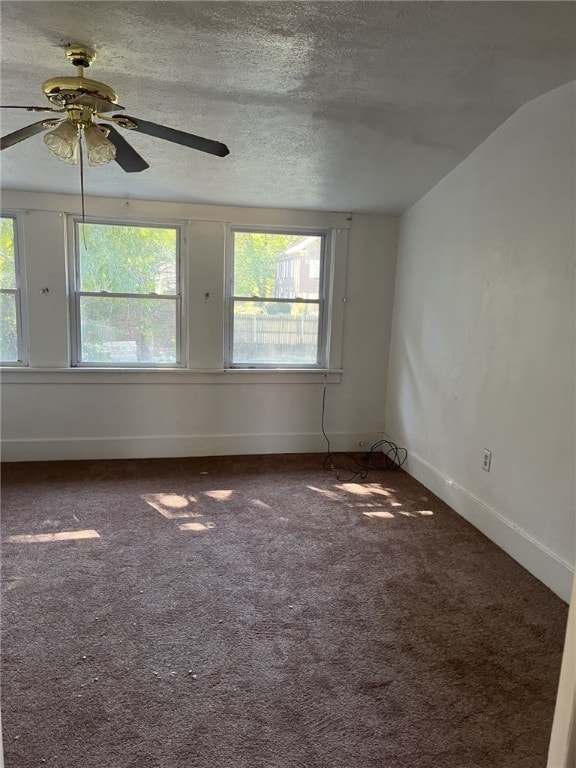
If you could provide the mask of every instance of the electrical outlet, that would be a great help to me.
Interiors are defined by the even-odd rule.
[[[491,451],[485,449],[483,452],[482,468],[487,472],[491,471],[490,470],[491,464]]]

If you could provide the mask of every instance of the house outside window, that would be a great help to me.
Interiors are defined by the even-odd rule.
[[[328,309],[331,261],[330,257],[331,235],[330,231],[266,230],[247,230],[234,228],[230,230],[228,317],[228,367],[310,368],[326,366],[328,347]]]
[[[22,266],[18,243],[18,236],[19,228],[16,216],[2,215],[0,219],[0,362],[5,365],[23,365],[27,363],[27,354],[23,321],[23,285],[21,279]]]
[[[73,340],[72,361],[73,365],[108,366],[175,367],[183,364],[182,342],[182,295],[180,273],[180,227],[74,220],[74,263],[72,273],[72,295]]]

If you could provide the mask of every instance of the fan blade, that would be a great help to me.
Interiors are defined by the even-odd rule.
[[[108,139],[113,143],[116,148],[116,155],[115,160],[121,167],[125,171],[129,173],[142,171],[148,169],[149,165],[133,148],[125,139],[114,127],[108,125],[104,127],[109,129]]]
[[[0,105],[0,108],[5,109],[22,109],[27,111],[40,112],[60,112],[63,110],[46,107],[30,106],[18,105]]]
[[[229,150],[227,146],[219,142],[174,129],[133,117],[122,115],[117,116],[129,120],[135,123],[137,127],[130,129],[145,134],[217,156],[224,157],[229,154]]]
[[[47,120],[43,120],[27,126],[3,137],[0,140],[0,150],[7,148],[41,132],[47,128]],[[54,121],[55,124],[61,121]]]
[[[83,106],[87,106],[95,108],[97,112],[102,113],[126,109],[122,105],[114,104],[108,101],[89,94],[84,94],[73,99],[67,102],[68,105],[73,105],[77,104]]]

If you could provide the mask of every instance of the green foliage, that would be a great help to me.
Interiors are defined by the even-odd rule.
[[[88,223],[79,225],[79,237],[81,284],[81,291],[104,291],[120,293],[151,293],[172,294],[176,293],[176,246],[177,230],[173,228],[158,228]]]
[[[236,296],[268,298],[274,297],[277,256],[287,248],[303,239],[301,235],[294,235],[270,233],[234,232],[234,292]]]
[[[16,287],[15,272],[15,253],[14,230],[14,219],[7,217],[0,217],[0,288],[14,289]]]
[[[15,361],[18,357],[16,308],[15,295],[12,293],[0,294],[0,359],[6,361]],[[14,290],[16,286],[15,251],[14,220],[9,217],[0,217],[0,288]]]
[[[176,363],[176,300],[164,300],[87,296],[81,298],[82,330],[82,359],[97,362],[113,362],[118,361],[148,363]]]
[[[0,294],[0,360],[7,361],[14,361],[18,359],[17,331],[15,294]]]
[[[80,282],[82,291],[133,294],[143,294],[142,298],[82,297],[82,360],[98,362],[176,362],[176,340],[175,301],[143,298],[147,294],[173,295],[177,293],[177,232],[175,228],[145,227],[88,223],[79,225]]]
[[[294,314],[294,305],[286,303],[265,303],[264,307],[266,314],[271,315],[289,315]]]

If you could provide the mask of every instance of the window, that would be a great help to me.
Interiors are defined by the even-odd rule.
[[[182,305],[179,268],[180,228],[176,226],[156,226],[76,221],[74,225],[75,261],[73,295],[74,338],[73,363],[77,365],[139,366],[152,367],[181,365],[181,321]]]
[[[327,294],[329,279],[329,232],[275,231],[253,231],[232,229],[230,233],[229,294],[228,367],[318,367],[326,365],[327,349]]]
[[[15,216],[1,216],[0,221],[0,359],[2,363],[15,365],[26,363],[23,339],[22,318],[22,296],[20,278],[18,243],[18,228]]]

